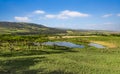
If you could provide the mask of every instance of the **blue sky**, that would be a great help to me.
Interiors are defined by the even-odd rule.
[[[35,23],[42,24],[46,26],[53,27],[65,28],[80,29],[85,29],[102,30],[115,30],[120,31],[120,0],[0,0],[0,21],[6,21],[23,22],[30,22]]]

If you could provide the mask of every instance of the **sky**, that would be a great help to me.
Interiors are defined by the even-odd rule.
[[[84,29],[101,30],[107,30],[120,31],[120,0],[0,0],[0,21],[20,22],[28,22],[32,23],[41,24],[50,27],[64,28],[77,29]]]

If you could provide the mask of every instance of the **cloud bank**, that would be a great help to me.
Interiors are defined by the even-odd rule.
[[[36,10],[32,13],[37,14],[45,14],[45,11],[41,10]]]
[[[114,15],[112,14],[106,14],[101,17],[105,18],[110,17]]]
[[[61,11],[56,14],[51,14],[47,13],[43,10],[37,10],[33,11],[31,14],[24,16],[26,17],[16,16],[13,18],[17,21],[23,22],[30,21],[30,18],[32,21],[33,18],[38,19],[36,18],[40,19],[37,17],[40,17],[44,19],[44,18],[49,19],[64,19],[77,18],[88,17],[91,15],[84,13],[83,13],[76,11],[65,10]],[[36,14],[40,14],[41,15],[36,15]]]
[[[70,18],[83,17],[87,17],[91,15],[88,14],[75,11],[65,10],[63,11],[62,11],[58,14],[48,14],[44,16],[47,18],[51,18],[49,19],[53,18],[52,19],[54,18],[59,19],[66,19]]]
[[[27,22],[31,20],[27,17],[20,17],[16,16],[13,18],[17,21],[22,22]]]

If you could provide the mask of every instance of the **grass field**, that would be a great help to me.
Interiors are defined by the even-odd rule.
[[[50,41],[67,41],[72,42],[78,44],[84,44],[87,46],[84,48],[74,48],[58,47],[54,48],[53,46],[42,46],[44,47],[38,46],[31,46],[29,47],[25,46],[22,42],[20,43],[19,41],[18,45],[14,45],[15,49],[19,48],[18,49],[20,50],[16,50],[10,51],[8,47],[2,47],[9,44],[6,43],[8,42],[3,42],[1,47],[0,57],[0,74],[120,74],[120,37],[112,36],[108,36],[84,37],[84,36],[82,37],[63,38],[51,38]],[[88,46],[86,45],[90,42],[96,42],[104,45],[107,47],[102,49]],[[116,46],[111,48],[111,47],[109,46],[113,45]]]

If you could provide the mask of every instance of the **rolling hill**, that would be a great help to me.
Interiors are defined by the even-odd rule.
[[[64,34],[62,33],[69,35],[105,35],[116,34],[120,34],[120,32],[109,31],[101,30],[81,30],[69,29],[55,28],[47,27],[43,25],[39,24],[30,23],[18,22],[0,22],[0,34],[17,34],[21,35],[36,34],[62,34],[60,33]]]
[[[54,28],[47,27],[43,25],[39,24],[30,23],[16,22],[0,22],[0,34],[51,34],[62,33],[66,33],[66,30]]]

